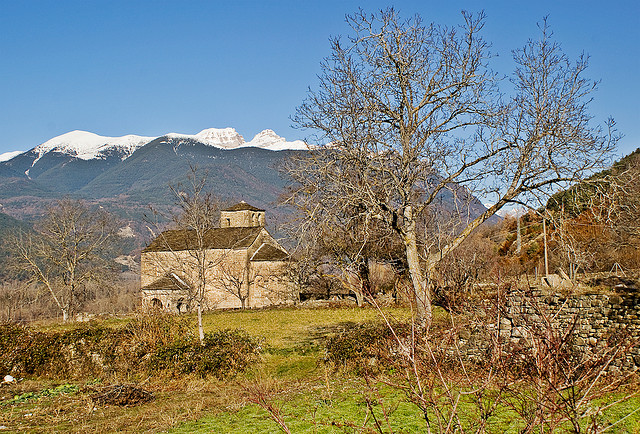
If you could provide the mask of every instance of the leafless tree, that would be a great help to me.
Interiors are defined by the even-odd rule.
[[[158,259],[154,265],[168,273],[173,273],[188,289],[189,302],[195,304],[198,320],[198,329],[200,341],[204,343],[204,331],[202,321],[202,312],[206,302],[206,288],[209,282],[212,270],[222,262],[223,258],[219,253],[211,250],[206,241],[207,233],[218,226],[219,219],[220,203],[219,199],[206,190],[207,174],[202,175],[195,166],[191,166],[186,183],[175,185],[169,187],[174,197],[174,203],[177,209],[169,217],[174,230],[170,231],[162,231],[156,240],[170,256],[170,260]],[[179,251],[174,249],[169,236],[181,236],[182,247]],[[160,214],[154,210],[154,214]]]
[[[582,55],[574,65],[566,58],[544,22],[540,39],[529,41],[524,48],[514,52],[516,67],[512,80],[515,95],[503,104],[497,96],[495,75],[487,68],[489,45],[480,36],[485,16],[463,13],[463,25],[453,28],[423,23],[419,16],[403,21],[392,8],[373,15],[361,11],[346,19],[352,30],[351,37],[331,39],[331,55],[323,62],[318,90],[311,90],[294,117],[296,126],[316,131],[315,142],[328,144],[311,153],[305,163],[289,173],[298,189],[288,202],[302,210],[307,218],[315,213],[308,203],[323,203],[325,208],[341,213],[348,207],[356,207],[361,221],[376,220],[391,228],[401,240],[415,295],[419,321],[423,327],[431,323],[430,279],[438,262],[459,245],[476,228],[512,200],[526,198],[529,193],[542,193],[564,182],[571,182],[600,165],[616,142],[611,121],[606,132],[589,124],[588,104],[596,84],[582,77],[588,58]],[[445,245],[428,245],[419,239],[418,223],[425,213],[433,212],[445,196],[454,201],[471,193],[491,199],[495,203],[489,209],[458,216],[463,223]]]
[[[596,229],[604,233],[606,237],[600,237],[605,243],[605,249],[615,262],[625,263],[629,268],[636,268],[640,263],[638,252],[640,245],[640,153],[637,151],[629,157],[625,165],[614,165],[610,173],[599,183],[596,192],[590,196],[589,204],[589,223]],[[584,228],[584,222],[575,221],[574,228]],[[607,263],[608,268],[613,264]]]
[[[616,262],[633,269],[638,263],[637,250],[640,246],[640,226],[638,222],[640,218],[640,153],[637,152],[614,164],[612,168],[566,190],[553,196],[548,203],[550,210],[548,214],[554,228],[553,237],[558,243],[561,253],[568,265],[571,277],[573,269],[609,270]]]
[[[240,301],[243,311],[246,307],[246,302],[250,294],[252,286],[258,276],[248,263],[242,264],[237,264],[221,263],[218,268],[219,272],[216,276],[215,281],[216,285],[224,291],[236,297]]]
[[[290,233],[299,240],[298,251],[299,262],[291,265],[301,272],[301,267],[308,267],[313,263],[313,272],[320,277],[341,282],[343,287],[353,293],[359,307],[363,304],[365,298],[371,295],[372,286],[370,265],[372,261],[386,262],[392,260],[397,254],[401,254],[389,229],[375,219],[367,219],[357,207],[345,207],[341,210],[330,209],[330,203],[315,202],[320,196],[299,197],[297,189],[292,189],[290,199],[296,200],[300,209],[312,211],[312,214],[308,214],[303,225],[297,225],[297,222],[287,228],[291,229]],[[299,162],[304,165],[305,161],[293,160],[288,162],[291,170],[302,171],[305,167],[295,167]]]
[[[42,286],[51,297],[62,314],[64,322],[69,320],[71,316],[85,301],[90,282],[100,281],[110,266],[106,256],[116,236],[118,228],[118,220],[101,209],[93,209],[82,201],[65,198],[48,208],[44,217],[35,227],[35,233],[20,232],[12,241],[13,249],[18,266],[29,275],[31,281]]]

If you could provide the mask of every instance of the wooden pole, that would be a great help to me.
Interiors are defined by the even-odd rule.
[[[519,254],[521,253],[521,248],[522,244],[521,239],[521,226],[519,210],[518,210],[516,215],[517,221],[517,246],[516,253]]]
[[[545,277],[548,277],[549,273],[548,266],[548,251],[547,244],[546,223],[546,217],[543,216],[543,231],[544,247],[545,267]]]

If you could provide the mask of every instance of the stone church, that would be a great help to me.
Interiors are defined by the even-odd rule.
[[[143,307],[160,309],[170,312],[186,312],[196,307],[194,302],[200,277],[204,275],[204,309],[241,308],[253,308],[285,303],[293,298],[293,287],[285,276],[285,268],[290,254],[265,230],[265,211],[242,202],[221,211],[220,226],[203,234],[202,243],[196,242],[196,231],[180,229],[165,231],[155,238],[141,253],[141,287]],[[202,249],[193,247],[202,245]]]

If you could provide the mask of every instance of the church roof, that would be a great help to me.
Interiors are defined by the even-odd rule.
[[[141,288],[143,290],[187,290],[189,289],[185,282],[184,282],[172,273],[164,276]]]
[[[283,261],[288,259],[289,255],[284,251],[276,247],[269,244],[263,243],[256,251],[251,258],[251,261]]]
[[[252,244],[263,229],[262,227],[228,227],[226,228],[217,228],[211,229],[205,233],[202,247],[208,249],[228,249],[247,248]],[[142,252],[181,251],[188,250],[192,250],[198,247],[198,243],[196,237],[196,232],[192,230],[179,229],[165,231],[153,240]]]
[[[242,211],[246,210],[253,211],[259,211],[264,212],[265,210],[257,208],[243,201],[241,202],[223,210],[221,211]]]

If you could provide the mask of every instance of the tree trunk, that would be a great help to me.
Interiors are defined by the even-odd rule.
[[[363,293],[359,290],[350,289],[353,292],[356,299],[356,302],[358,307],[362,307],[363,305]]]
[[[63,318],[63,322],[67,322],[69,319],[69,309],[67,308],[62,308],[61,311],[62,309]]]
[[[246,282],[246,286],[247,290],[245,298],[241,300],[242,302],[242,310],[245,310],[246,305],[251,306],[255,305],[254,304],[252,290],[251,286],[252,282],[250,278],[250,270],[251,264],[248,254],[245,262],[244,275],[244,282]],[[242,282],[240,290],[242,291]]]
[[[372,288],[370,276],[369,259],[365,258],[359,265],[359,275],[361,283],[361,293],[360,297],[363,298],[367,296],[372,296]],[[359,301],[358,305],[361,306],[361,301]]]
[[[403,238],[409,271],[414,291],[414,295],[416,304],[416,319],[418,327],[425,329],[430,327],[432,322],[432,316],[431,295],[427,284],[427,280],[421,266],[418,252],[416,230],[411,208],[405,209],[405,219],[408,223],[405,229]]]
[[[204,332],[202,320],[202,306],[201,302],[198,302],[197,307],[198,324],[198,328],[200,344],[204,347]]]

